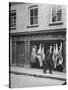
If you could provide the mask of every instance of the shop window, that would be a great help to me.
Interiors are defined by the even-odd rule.
[[[30,18],[29,16],[30,20],[30,25],[37,25],[38,23],[38,7],[36,6],[37,7],[32,7],[29,9],[30,13]]]
[[[16,29],[16,10],[10,10],[9,13],[9,25],[10,31],[12,29]]]

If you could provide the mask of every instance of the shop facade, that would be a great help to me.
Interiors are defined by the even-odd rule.
[[[65,56],[66,48],[66,29],[65,28],[63,29],[59,29],[54,31],[54,30],[47,31],[37,32],[24,33],[20,33],[11,35],[12,41],[12,60],[11,65],[14,66],[15,66],[30,67],[31,53],[33,44],[34,45],[36,45],[38,51],[38,49],[40,44],[43,45],[44,45],[44,55],[49,47],[50,46],[55,46],[53,45],[57,43],[58,45],[59,46],[62,41],[63,51],[62,49],[63,62],[64,68],[66,66],[65,62],[66,64],[66,54]]]

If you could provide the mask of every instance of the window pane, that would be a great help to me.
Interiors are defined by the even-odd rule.
[[[56,16],[53,16],[52,18],[52,22],[56,22]]]
[[[30,17],[30,25],[33,25],[33,17]]]
[[[33,16],[33,9],[31,9],[30,12],[30,16]]]
[[[35,16],[38,16],[38,8],[35,8]]]
[[[56,13],[56,7],[53,7],[52,10],[52,15],[54,15],[55,17]]]
[[[61,13],[57,13],[57,21],[61,21],[62,20],[62,16]]]
[[[58,10],[57,13],[57,21],[61,21],[62,19],[62,14],[61,10]]]
[[[10,15],[15,16],[16,16],[16,13],[14,12]]]
[[[34,24],[38,24],[38,17],[34,17]]]
[[[56,7],[55,5],[52,9],[52,22],[56,22]]]

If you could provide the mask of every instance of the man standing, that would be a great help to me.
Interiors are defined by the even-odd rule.
[[[43,73],[46,73],[46,70],[49,69],[49,73],[53,74],[52,73],[52,68],[53,62],[52,58],[53,52],[53,46],[50,46],[49,51],[48,49],[45,55],[44,68]]]

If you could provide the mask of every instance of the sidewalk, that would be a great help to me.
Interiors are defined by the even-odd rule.
[[[42,69],[36,69],[30,68],[16,67],[11,67],[9,72],[12,73],[22,75],[26,75],[38,77],[43,78],[47,78],[54,79],[61,80],[65,81],[66,79],[66,73],[61,72],[53,71],[53,74],[50,74],[48,70],[45,75],[45,72],[44,74]]]

